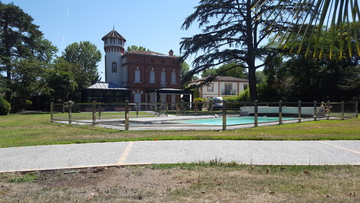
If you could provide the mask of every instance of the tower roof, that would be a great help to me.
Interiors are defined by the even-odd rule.
[[[102,38],[103,42],[106,38],[111,38],[120,39],[126,41],[126,39],[122,36],[114,29],[111,31]]]

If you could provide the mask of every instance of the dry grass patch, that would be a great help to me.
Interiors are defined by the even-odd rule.
[[[0,202],[55,202],[60,200],[64,202],[135,202],[139,201],[146,202],[360,202],[360,168],[352,166],[325,166],[321,167],[307,166],[247,166],[231,164],[219,164],[215,165],[203,164],[179,164],[165,167],[159,166],[125,167],[95,168],[76,170],[39,171],[28,173],[14,173],[0,174]]]

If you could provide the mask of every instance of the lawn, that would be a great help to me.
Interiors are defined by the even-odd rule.
[[[325,120],[313,122],[307,122],[291,124],[252,128],[241,129],[229,131],[128,131],[122,131],[90,126],[66,125],[50,123],[50,114],[44,113],[39,114],[13,114],[6,116],[0,116],[0,148],[9,147],[43,145],[77,143],[108,142],[119,141],[156,140],[183,140],[216,139],[239,140],[360,140],[360,119],[338,120]]]

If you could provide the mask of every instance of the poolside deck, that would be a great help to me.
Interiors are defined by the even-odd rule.
[[[181,123],[175,122],[182,120],[205,119],[214,118],[214,116],[208,116],[210,115],[202,116],[176,116],[170,115],[167,117],[151,117],[129,118],[130,125],[129,130],[135,131],[154,130],[222,130],[222,125],[205,125],[197,124]],[[101,127],[112,129],[125,130],[125,119],[100,119],[102,120],[97,120],[95,125]],[[226,128],[228,130],[233,130],[245,128],[249,128],[254,127],[254,124],[241,124],[239,125],[227,125]],[[79,120],[71,122],[74,124],[81,125],[92,125],[92,122],[89,120]],[[280,123],[277,121],[271,122],[258,123],[258,127],[264,126],[268,126],[277,125]],[[298,122],[298,118],[294,118],[294,120],[283,120],[282,122],[283,124],[296,123]],[[313,118],[302,118],[302,122],[313,121]],[[58,123],[68,124],[68,121],[55,121]],[[317,118],[320,120],[326,118]]]

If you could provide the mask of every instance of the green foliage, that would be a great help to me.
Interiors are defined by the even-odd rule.
[[[262,58],[264,54],[268,53],[268,48],[259,46],[263,40],[268,38],[274,32],[280,32],[286,30],[288,25],[293,22],[284,17],[293,12],[295,7],[303,1],[292,1],[290,5],[287,1],[280,1],[281,7],[274,9],[274,1],[265,1],[258,5],[251,0],[243,1],[232,0],[228,1],[208,0],[202,0],[195,8],[194,13],[188,16],[183,23],[182,28],[188,30],[195,22],[203,32],[190,37],[182,38],[180,50],[183,52],[183,60],[195,54],[196,56],[192,63],[194,67],[184,79],[186,81],[191,79],[194,75],[209,69],[232,62],[236,64],[244,64],[244,68],[248,68],[250,94],[251,100],[257,99],[256,80],[255,72],[260,66],[255,65],[256,58]],[[270,25],[276,27],[276,30],[269,30]],[[275,18],[280,18],[274,22]]]
[[[248,77],[245,69],[243,65],[235,63],[228,63],[226,64],[225,64],[216,69],[215,68],[209,69],[205,71],[202,73],[202,77],[206,77],[211,75],[228,76],[240,78],[246,78]]]
[[[136,51],[146,51],[151,52],[151,50],[141,46],[132,45],[127,47],[127,52]]]
[[[293,27],[282,34],[276,37],[279,41],[279,48],[283,49],[287,48],[290,52],[295,51],[305,56],[312,56],[315,58],[323,58],[324,54],[328,55],[329,59],[342,58],[350,58],[355,55],[360,56],[359,29],[359,20],[360,18],[359,5],[358,1],[319,0],[316,0],[309,4],[305,4],[295,12],[289,14],[288,18],[293,20]],[[308,42],[296,39],[299,38],[307,38],[309,36],[314,39],[313,43],[309,46]],[[278,1],[274,6],[275,9],[283,7],[281,6],[282,1]],[[277,24],[272,24],[269,29],[277,29]],[[256,4],[261,5],[263,1],[257,0]],[[278,16],[276,20],[280,20],[282,16]],[[298,43],[293,43],[293,39],[297,40]],[[327,30],[327,32],[322,32],[323,28]],[[349,46],[350,42],[354,44],[354,46]]]
[[[11,81],[11,86],[13,97],[12,102],[14,111],[20,111],[25,110],[28,105],[33,102],[29,101],[32,96],[43,92],[45,87],[45,83],[43,79],[44,74],[45,70],[43,63],[42,63],[34,58],[27,59],[21,59],[15,63],[16,69],[12,71],[13,77]]]
[[[327,42],[323,47],[325,50],[322,59],[303,56],[307,54],[305,49],[297,54],[285,54],[266,57],[266,65],[263,71],[266,76],[266,82],[260,84],[259,95],[260,100],[265,101],[276,101],[280,100],[287,101],[296,101],[300,100],[305,101],[326,101],[331,100],[335,101],[348,100],[357,100],[360,96],[360,84],[359,80],[360,68],[360,57],[354,53],[352,57],[347,56],[343,59],[332,57],[331,61],[328,54],[331,44],[332,36],[327,36],[327,39],[321,39]],[[295,44],[303,40],[303,44],[309,47],[309,51],[314,49],[316,39],[312,35],[305,38],[299,37],[290,41]],[[340,48],[340,44],[335,44],[331,51],[334,55]],[[355,44],[351,42],[351,46],[355,49]]]
[[[199,98],[194,98],[194,102],[205,102],[205,99],[203,98],[197,97]]]
[[[242,102],[246,101],[250,101],[250,94],[249,89],[244,90],[240,95],[237,96],[225,97],[224,96],[224,100],[226,100],[228,102],[238,102],[242,101]]]
[[[67,46],[64,51],[62,57],[64,59],[68,62],[74,65],[74,69],[70,70],[73,72],[74,78],[78,86],[78,91],[79,93],[82,89],[94,84],[100,80],[99,75],[97,68],[97,64],[101,59],[101,52],[97,49],[96,45],[93,44],[88,41],[82,41],[79,43],[73,43]]]
[[[51,88],[50,93],[52,97],[52,101],[63,103],[68,100],[70,99],[70,94],[75,92],[76,88],[77,88],[77,84],[74,79],[72,72],[68,72],[60,70],[52,69],[48,71],[48,80],[47,78],[48,87]]]
[[[0,115],[8,115],[11,109],[11,107],[10,103],[6,100],[0,95]]]
[[[12,110],[15,111],[22,110],[32,101],[29,101],[32,96],[37,95],[44,94],[43,70],[48,64],[52,62],[54,56],[57,51],[57,48],[51,44],[51,42],[43,38],[43,35],[38,26],[33,23],[33,18],[17,6],[13,4],[4,4],[0,1],[0,36],[1,40],[0,47],[0,59],[1,63],[0,72],[0,81],[1,85],[0,92],[5,91],[6,99],[12,103]],[[5,78],[2,77],[3,74]]]

